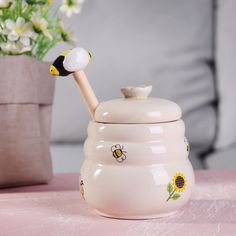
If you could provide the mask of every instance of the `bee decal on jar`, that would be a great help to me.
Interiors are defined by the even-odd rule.
[[[184,141],[186,145],[187,152],[190,152],[190,146],[188,141],[186,137],[185,136]]]
[[[125,160],[126,160],[126,153],[128,152],[124,151],[124,146],[123,146],[119,144],[115,144],[117,145],[113,145],[111,148],[111,151],[113,155],[113,156],[116,160],[116,161],[121,163],[122,162]]]
[[[83,180],[80,181],[80,185],[79,189],[81,194],[83,198],[84,199],[85,199],[84,196],[84,184]]]

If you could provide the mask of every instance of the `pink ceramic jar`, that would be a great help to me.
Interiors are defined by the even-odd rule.
[[[121,89],[125,98],[100,103],[95,112],[95,121],[90,121],[88,129],[88,137],[84,146],[85,159],[81,171],[80,189],[83,196],[87,203],[97,211],[101,215],[109,217],[128,219],[145,219],[166,216],[175,212],[186,203],[189,199],[194,186],[194,175],[193,170],[188,158],[189,150],[189,146],[185,134],[185,127],[181,117],[181,108],[176,104],[167,100],[156,98],[147,98],[151,90],[151,86],[145,87],[129,87]]]

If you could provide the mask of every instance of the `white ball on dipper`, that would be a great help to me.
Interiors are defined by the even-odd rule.
[[[91,55],[89,52],[82,48],[73,48],[73,49],[69,51],[69,52],[65,57],[64,62],[63,60],[63,65],[66,70],[72,72],[79,71],[83,69],[90,63],[91,59]]]

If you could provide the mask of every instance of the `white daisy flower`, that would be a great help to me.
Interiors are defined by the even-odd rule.
[[[9,42],[4,42],[0,43],[0,47],[3,52],[9,54],[21,54],[25,52],[30,51],[32,50],[32,46],[30,45],[26,46],[21,43],[20,41],[16,42],[7,41]]]
[[[10,5],[11,1],[12,0],[0,0],[0,8],[6,8]]]
[[[27,52],[32,50],[32,46],[30,45],[26,46],[22,44],[21,45],[18,41],[17,44],[17,46],[20,51],[20,53],[22,53]]]
[[[0,42],[0,47],[2,51],[6,53],[10,53],[12,50],[16,49],[16,46],[14,42],[2,42],[1,44]]]
[[[8,42],[4,42],[0,44],[1,50],[6,53],[11,54],[11,53],[14,54],[19,54],[20,52],[20,51],[15,42],[10,42],[10,41]]]
[[[32,22],[34,29],[35,27],[36,32],[41,32],[47,37],[51,40],[53,39],[53,37],[50,31],[49,29],[48,31],[48,23],[46,19],[42,18],[41,19],[38,15],[34,14],[33,14],[31,18],[31,22]]]
[[[64,42],[72,43],[76,41],[77,41],[73,36],[72,30],[69,28],[67,28],[62,22],[61,27],[61,36]]]
[[[67,17],[71,17],[74,14],[78,14],[81,10],[81,6],[84,0],[63,0],[63,3],[61,7],[60,6],[60,11],[63,12],[65,12]]]
[[[18,17],[15,23],[12,19],[7,19],[5,22],[6,30],[5,28],[4,32],[7,36],[9,41],[15,41],[19,40],[23,45],[28,46],[30,43],[30,39],[28,38],[33,38],[35,33],[34,32],[32,28],[32,26],[30,22],[25,23],[25,19],[21,17]]]

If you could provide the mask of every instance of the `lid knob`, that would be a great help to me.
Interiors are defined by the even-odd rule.
[[[148,97],[152,90],[152,86],[141,86],[137,87],[129,86],[127,87],[121,88],[121,92],[122,92],[125,98],[131,98],[142,99],[146,99]]]

